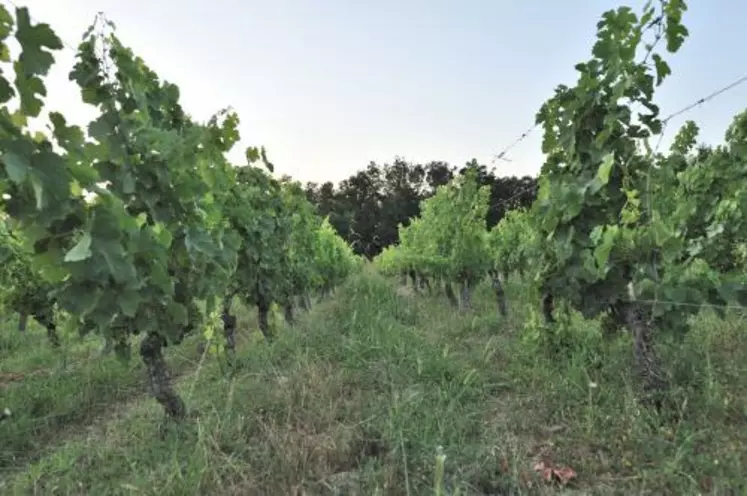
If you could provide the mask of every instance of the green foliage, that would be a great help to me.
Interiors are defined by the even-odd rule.
[[[241,241],[236,274],[231,284],[232,290],[250,305],[273,302],[290,303],[293,297],[303,295],[313,290],[329,289],[341,283],[355,268],[354,257],[350,248],[331,227],[328,222],[317,217],[298,184],[286,181],[277,181],[258,168],[248,166],[236,169],[237,182],[231,187],[225,210],[226,219]]]
[[[491,264],[491,256],[488,245],[485,218],[487,213],[490,190],[488,186],[479,186],[473,171],[469,171],[448,184],[439,188],[434,196],[423,201],[421,205],[421,217],[412,220],[408,226],[399,226],[400,245],[386,249],[375,262],[386,271],[403,271],[414,270],[422,274],[453,281],[474,283],[482,278]]]
[[[354,255],[350,246],[339,236],[325,217],[317,231],[317,237],[315,245],[314,258],[317,264],[317,270],[314,288],[319,289],[329,289],[340,284],[350,273],[360,266],[360,262]]]
[[[315,288],[317,278],[321,276],[320,272],[324,263],[317,255],[316,250],[318,241],[322,235],[320,231],[322,219],[315,215],[313,207],[307,200],[301,187],[298,183],[287,181],[282,184],[282,192],[284,204],[288,214],[288,221],[290,225],[289,238],[285,247],[287,251],[287,273],[285,277],[284,300],[288,300],[294,296],[300,296]],[[331,285],[337,286],[338,281]]]
[[[225,183],[229,168],[221,156],[238,140],[235,119],[229,116],[225,125],[199,125],[190,120],[179,104],[179,91],[175,85],[164,82],[113,35],[92,34],[79,46],[78,61],[70,76],[79,84],[84,101],[97,107],[102,114],[88,126],[89,135],[96,140],[92,165],[98,181],[107,182],[106,189],[98,188],[98,196],[87,208],[88,214],[80,227],[80,239],[87,243],[87,254],[67,263],[71,274],[62,294],[72,314],[90,319],[100,328],[118,329],[124,332],[156,332],[171,341],[179,341],[185,331],[200,323],[200,316],[195,300],[211,300],[222,291],[234,266],[231,243],[215,220],[220,217],[220,204],[211,192],[215,184]],[[104,51],[104,56],[98,56],[96,49]]]
[[[0,303],[7,310],[24,315],[31,315],[41,310],[51,314],[54,302],[50,297],[52,287],[44,281],[33,267],[30,253],[10,232],[4,222],[0,222],[0,279],[3,283],[0,287]]]
[[[681,1],[662,2],[660,11],[648,3],[639,19],[627,6],[603,14],[590,61],[575,66],[580,73],[576,87],[559,86],[554,97],[544,104],[536,119],[544,126],[543,152],[549,155],[540,179],[540,190],[534,208],[543,242],[541,290],[562,297],[589,318],[628,298],[628,283],[632,283],[636,298],[684,303],[722,303],[744,300],[744,274],[736,274],[729,259],[736,239],[745,232],[743,195],[736,186],[747,178],[744,162],[744,119],[739,117],[727,136],[727,148],[701,154],[701,158],[685,157],[698,133],[691,124],[682,129],[669,158],[639,149],[640,142],[663,132],[658,109],[653,100],[654,90],[671,71],[661,55],[654,51],[660,38],[666,38],[668,52],[678,51],[688,33],[680,21],[687,6]],[[664,302],[655,306],[654,315],[669,328],[682,328],[690,311]],[[635,120],[633,106],[640,107]],[[639,51],[645,48],[643,57],[638,59]]]
[[[492,229],[488,232],[488,239],[492,252],[493,269],[506,277],[514,272],[524,273],[538,256],[539,244],[538,232],[530,213],[526,210],[512,210]]]
[[[693,305],[704,302],[719,305],[732,304],[747,305],[747,273],[740,261],[740,248],[744,243],[747,226],[747,193],[742,185],[747,181],[747,111],[735,117],[725,136],[725,144],[716,148],[704,147],[694,150],[698,127],[690,121],[680,131],[669,155],[657,157],[656,181],[653,205],[655,219],[648,234],[657,244],[660,270],[657,279],[640,281],[641,292],[663,301],[656,306],[653,313],[676,326],[682,311],[677,302]]]
[[[564,297],[587,316],[593,316],[603,311],[624,293],[634,270],[631,266],[648,255],[636,249],[642,219],[637,207],[640,203],[641,186],[650,170],[650,161],[637,150],[636,140],[660,132],[662,124],[657,119],[658,109],[652,101],[655,79],[645,62],[636,61],[637,51],[656,12],[649,6],[640,20],[627,6],[605,13],[598,26],[598,38],[589,61],[575,66],[580,73],[577,85],[572,88],[559,86],[554,97],[544,104],[537,117],[545,129],[542,150],[549,156],[542,170],[538,199],[535,205],[541,236],[547,239],[541,289]],[[657,79],[659,84],[667,73],[665,61],[657,57]],[[641,124],[633,122],[632,102],[644,108],[638,115]]]
[[[697,125],[688,122],[676,137],[669,154],[652,150],[648,140],[662,136],[664,126],[653,93],[672,71],[656,46],[665,39],[667,52],[676,53],[689,33],[681,22],[687,5],[679,0],[646,5],[639,18],[628,6],[603,13],[590,60],[575,66],[580,75],[575,87],[561,85],[536,115],[544,129],[543,152],[548,156],[539,179],[540,191],[531,211],[510,211],[485,237],[464,220],[465,204],[459,202],[459,182],[455,180],[421,205],[422,215],[400,230],[400,245],[386,249],[375,261],[384,273],[414,273],[456,280],[486,269],[507,276],[513,272],[534,276],[526,282],[538,282],[546,318],[551,319],[554,300],[590,319],[603,315],[610,326],[629,325],[642,304],[646,306],[646,320],[681,336],[691,315],[703,304],[722,306],[747,304],[747,273],[744,269],[747,208],[745,200],[747,116],[740,113],[728,130],[724,146],[695,148],[698,132]],[[636,347],[649,341],[639,336]]]
[[[53,286],[59,303],[81,324],[81,333],[93,330],[112,336],[143,332],[159,334],[173,342],[181,341],[183,334],[201,323],[204,316],[197,301],[205,301],[208,314],[230,285],[248,301],[274,300],[307,290],[323,269],[314,266],[315,242],[329,244],[330,233],[323,228],[297,185],[283,185],[255,166],[233,168],[223,157],[239,139],[237,115],[223,110],[204,124],[194,122],[179,104],[179,87],[163,81],[107,28],[112,26],[98,19],[83,38],[70,79],[79,85],[83,101],[96,107],[100,114],[84,130],[68,125],[62,115],[51,112],[52,137],[29,134],[26,118],[40,116],[45,89],[43,79],[55,59],[50,51],[63,47],[47,24],[31,25],[27,9],[17,9],[15,33],[23,51],[14,65],[16,72],[15,91],[8,80],[0,80],[0,97],[4,105],[0,114],[3,173],[0,184],[7,198],[4,206],[27,249],[9,241],[3,245],[17,256],[32,258],[40,276]],[[1,7],[3,43],[13,32],[13,17]],[[246,155],[251,162],[261,160],[271,170],[264,148],[249,148]],[[351,264],[338,261],[335,283],[348,273]],[[20,108],[13,112],[8,105],[15,94],[20,100]],[[26,263],[12,266],[16,272],[31,266]],[[19,296],[29,292],[14,284]]]
[[[438,188],[470,170],[475,173],[479,184],[490,188],[490,205],[486,217],[487,227],[491,228],[511,209],[528,208],[536,197],[537,177],[524,176],[520,177],[497,175],[497,171],[472,159],[458,167],[443,161],[432,161],[425,163],[410,162],[398,157],[391,163],[369,162],[364,169],[355,171],[346,179],[335,185],[328,181],[321,184],[307,183],[304,188],[307,196],[321,215],[330,216],[330,222],[345,240],[350,243],[356,253],[372,259],[386,247],[398,243],[398,224],[407,225],[412,217],[420,216],[420,203],[435,194]]]
[[[247,149],[248,166],[235,168],[224,157],[239,140],[239,116],[226,108],[204,123],[195,122],[181,106],[178,86],[164,81],[113,34],[113,24],[98,18],[82,38],[69,79],[78,85],[83,102],[95,107],[99,115],[84,129],[68,125],[61,113],[49,112],[51,135],[29,132],[28,119],[42,116],[45,77],[55,59],[52,53],[63,45],[47,24],[32,25],[27,8],[17,9],[15,18],[0,5],[0,62],[11,63],[17,75],[13,86],[0,72],[0,195],[14,238],[0,232],[0,249],[6,261],[3,300],[11,309],[36,315],[51,308],[52,300],[71,316],[67,323],[82,333],[97,332],[116,344],[122,358],[129,356],[129,335],[145,333],[140,352],[148,368],[153,392],[171,415],[181,417],[185,408],[171,388],[160,348],[166,343],[179,343],[192,330],[203,325],[214,328],[219,301],[224,309],[226,298],[238,294],[247,302],[266,310],[276,301],[287,305],[294,297],[319,286],[328,289],[340,283],[358,264],[345,243],[315,215],[300,186],[271,178],[273,168],[263,147]],[[21,54],[12,61],[6,43],[13,33],[22,48]],[[267,170],[250,165],[260,160]],[[10,108],[15,96],[19,108]]]
[[[282,292],[282,277],[287,272],[289,261],[286,248],[291,225],[285,211],[285,205],[280,184],[260,169],[250,166],[236,168],[236,181],[231,189],[230,198],[226,204],[225,214],[231,228],[237,233],[241,243],[238,255],[238,264],[233,284],[235,290],[249,305],[257,305],[260,300],[271,302]]]

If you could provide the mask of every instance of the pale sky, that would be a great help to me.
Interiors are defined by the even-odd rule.
[[[575,84],[574,64],[588,58],[600,13],[623,2],[610,0],[448,0],[211,0],[16,0],[18,5],[29,6],[33,19],[50,23],[64,41],[75,46],[98,10],[116,23],[118,36],[138,53],[160,76],[180,86],[184,108],[200,120],[229,105],[235,108],[241,119],[242,142],[232,155],[242,164],[245,145],[265,145],[278,174],[289,174],[302,181],[340,181],[371,162],[391,162],[397,155],[417,163],[441,159],[460,166],[473,157],[484,164],[533,124],[536,112],[558,83]],[[690,0],[684,23],[692,34],[678,55],[669,59],[674,74],[664,83],[657,100],[666,116],[747,74],[747,53],[743,48],[747,2],[736,0]],[[673,120],[668,137],[688,118],[700,124],[704,142],[719,143],[733,116],[747,107],[747,83]],[[73,62],[73,51],[65,49],[49,79],[49,108],[60,110],[72,121],[83,125],[93,114],[81,102],[76,85],[66,79]],[[511,162],[496,162],[499,175],[536,175],[542,163],[539,129],[508,153]],[[642,1],[630,0],[625,3],[639,9]]]

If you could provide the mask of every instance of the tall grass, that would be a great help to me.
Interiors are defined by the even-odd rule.
[[[184,425],[162,429],[160,408],[142,390],[142,375],[137,364],[127,366],[101,359],[85,362],[63,374],[50,374],[9,384],[0,392],[3,403],[21,413],[0,425],[0,490],[4,494],[221,494],[351,494],[547,494],[560,491],[559,485],[542,481],[533,470],[537,462],[573,468],[577,475],[564,490],[598,494],[732,494],[745,492],[747,424],[747,356],[744,319],[736,314],[723,321],[706,312],[699,316],[693,333],[682,343],[663,345],[663,352],[679,387],[672,393],[679,410],[664,420],[638,407],[629,378],[632,358],[626,335],[612,341],[600,339],[597,324],[573,317],[581,344],[561,356],[544,353],[526,338],[533,300],[518,282],[508,286],[512,312],[505,320],[497,317],[488,286],[477,291],[473,312],[459,315],[439,296],[416,295],[375,274],[364,272],[339,289],[334,298],[320,303],[293,328],[281,328],[274,343],[245,338],[230,370],[213,355],[202,361],[183,350],[169,358],[179,372],[178,388],[197,415]],[[36,367],[39,346],[15,348],[11,357],[17,369]],[[238,316],[244,337],[254,328],[253,314],[245,310]],[[64,421],[29,429],[48,413],[65,413]],[[57,358],[44,354],[51,367]]]

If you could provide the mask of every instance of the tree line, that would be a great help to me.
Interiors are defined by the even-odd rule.
[[[337,187],[330,181],[321,184],[312,182],[306,183],[305,192],[308,200],[316,206],[318,214],[329,217],[329,222],[352,247],[355,253],[371,259],[380,253],[385,247],[398,243],[398,225],[408,225],[411,219],[420,215],[420,205],[422,201],[433,196],[439,187],[446,185],[454,178],[473,170],[479,186],[490,186],[489,206],[486,220],[488,229],[497,224],[508,211],[520,208],[528,208],[534,202],[538,186],[536,177],[497,176],[495,171],[473,159],[460,168],[443,161],[433,161],[423,164],[410,162],[398,157],[392,162],[380,165],[372,161],[366,167],[340,182]]]

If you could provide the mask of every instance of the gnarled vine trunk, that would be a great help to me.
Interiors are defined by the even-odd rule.
[[[260,295],[257,302],[258,316],[258,325],[260,330],[264,336],[267,341],[272,340],[272,335],[269,324],[270,301]]]
[[[413,290],[417,292],[419,288],[418,287],[417,275],[415,271],[413,270],[409,270],[409,275],[413,289]]]
[[[163,337],[155,333],[148,333],[141,342],[140,349],[141,358],[146,367],[150,386],[151,393],[158,402],[163,408],[168,417],[177,420],[183,419],[186,415],[186,408],[184,402],[174,389],[172,385],[170,376],[166,362],[162,352],[165,342]]]
[[[472,294],[475,286],[473,282],[468,280],[466,280],[461,282],[460,294],[460,298],[459,302],[461,311],[469,311],[472,307]]]
[[[309,311],[310,310],[312,306],[311,299],[309,295],[309,294],[304,292],[304,293],[299,296],[298,298],[298,302],[299,308],[300,308],[305,311]]]
[[[491,274],[491,285],[495,294],[498,308],[499,316],[506,317],[508,312],[505,292],[502,285],[499,274],[496,272]]]
[[[659,410],[662,406],[663,400],[669,388],[668,381],[664,372],[664,368],[661,360],[653,347],[654,335],[651,324],[646,317],[646,312],[639,302],[626,302],[621,309],[626,324],[633,337],[633,350],[637,374],[640,380],[645,403],[654,405]]]
[[[108,337],[104,336],[104,344],[100,351],[101,354],[105,356],[109,355],[113,352],[114,348],[113,340]]]
[[[42,309],[34,312],[33,316],[46,330],[49,343],[55,348],[59,348],[61,345],[61,340],[57,332],[56,325],[54,321],[54,311],[52,307],[48,309]]]
[[[293,307],[292,300],[288,300],[288,301],[284,303],[283,307],[284,313],[284,318],[287,324],[291,326],[295,324],[294,308]]]
[[[56,325],[54,321],[54,309],[50,307],[51,308],[34,311],[31,316],[41,325],[46,329],[48,340],[51,345],[56,348],[61,347],[61,340],[57,331]],[[22,333],[26,331],[28,323],[29,314],[19,314],[18,331]]]
[[[222,302],[221,318],[223,325],[223,331],[226,350],[234,353],[236,345],[236,339],[237,317],[231,314],[233,294],[225,296]]]
[[[453,288],[450,282],[445,280],[444,285],[444,290],[447,297],[449,301],[454,307],[458,307],[459,303],[453,290]]]
[[[555,308],[553,295],[549,291],[545,291],[542,295],[541,302],[541,308],[544,319],[546,324],[554,324],[556,321],[553,314]]]
[[[20,314],[19,316],[18,327],[18,331],[22,333],[26,331],[28,319],[28,314]]]
[[[324,287],[320,289],[319,294],[322,299],[326,299],[331,297],[333,293],[331,288],[327,286],[324,286]]]
[[[424,289],[430,293],[432,292],[432,290],[430,282],[428,278],[422,275],[420,275],[419,280],[420,289]]]

